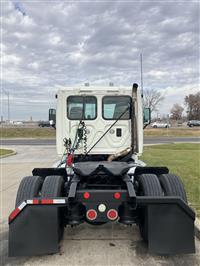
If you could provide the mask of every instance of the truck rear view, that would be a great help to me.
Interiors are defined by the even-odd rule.
[[[57,110],[56,115],[57,151],[61,159],[54,168],[35,168],[32,172],[32,176],[24,177],[20,183],[16,199],[16,207],[9,217],[9,256],[24,256],[55,253],[59,251],[59,242],[62,238],[65,227],[87,223],[94,225],[99,225],[110,222],[119,222],[125,225],[137,224],[143,240],[148,243],[149,252],[160,254],[195,253],[194,238],[194,226],[195,214],[192,209],[188,206],[186,194],[182,183],[179,177],[172,173],[164,166],[153,167],[147,166],[137,158],[143,152],[143,125],[150,123],[150,113],[148,109],[143,109],[141,96],[136,83],[131,87],[76,87],[59,90],[57,94]]]

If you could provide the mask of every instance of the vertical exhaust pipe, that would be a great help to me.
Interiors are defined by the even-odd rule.
[[[136,83],[134,83],[132,87],[132,100],[131,117],[131,143],[132,153],[133,153],[137,152],[138,148],[137,137],[137,125],[136,121],[135,106],[137,94],[138,84]]]

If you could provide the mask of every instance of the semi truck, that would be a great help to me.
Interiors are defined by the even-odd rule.
[[[9,216],[9,256],[26,256],[59,253],[59,244],[63,236],[65,228],[71,226],[78,226],[84,222],[97,227],[106,223],[119,222],[125,226],[137,224],[143,241],[147,244],[150,253],[161,254],[195,253],[194,236],[194,226],[195,214],[188,204],[185,190],[180,178],[175,174],[170,172],[166,166],[148,166],[138,158],[143,153],[143,130],[146,125],[150,124],[151,118],[150,108],[143,108],[142,96],[137,84],[135,83],[129,87],[114,86],[98,87],[88,86],[60,87],[56,95],[57,101],[57,110],[49,109],[49,118],[56,129],[56,139],[57,153],[61,160],[49,168],[33,168],[31,176],[27,176],[22,179],[17,192],[15,208]]]

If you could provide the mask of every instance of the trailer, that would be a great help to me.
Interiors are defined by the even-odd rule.
[[[143,151],[143,128],[150,123],[150,108],[143,108],[141,93],[136,83],[129,87],[82,87],[60,88],[56,94],[57,102],[56,119],[54,110],[49,110],[51,123],[56,129],[57,153],[61,158],[59,162],[51,168],[34,168],[31,175],[23,178],[18,189],[15,208],[9,217],[9,256],[26,256],[59,253],[59,243],[63,236],[65,227],[72,226],[77,226],[83,223],[88,223],[95,226],[97,231],[100,225],[110,222],[117,222],[127,225],[138,225],[142,238],[147,244],[150,253],[161,254],[195,253],[194,228],[195,212],[189,207],[183,184],[178,176],[169,172],[168,168],[164,166],[151,167],[146,165],[139,158]]]

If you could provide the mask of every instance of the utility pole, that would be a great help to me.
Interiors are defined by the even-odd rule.
[[[9,91],[5,91],[2,87],[3,92],[6,94],[7,98],[7,112],[8,114],[7,113],[8,121],[9,123],[10,121],[10,98]]]

